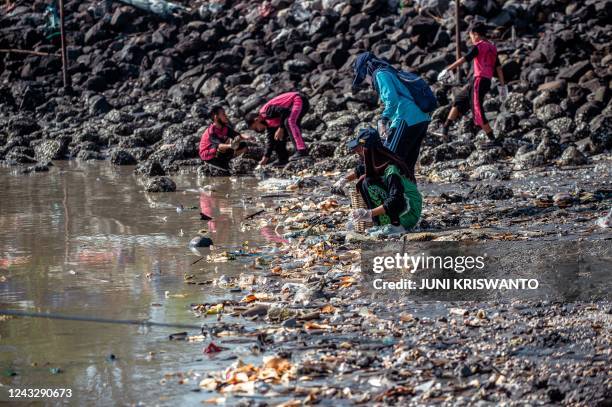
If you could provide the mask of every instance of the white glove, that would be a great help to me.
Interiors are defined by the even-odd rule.
[[[331,189],[331,192],[338,195],[345,195],[343,188],[346,183],[347,182],[348,182],[346,175],[334,183]]]
[[[233,150],[237,150],[239,147],[241,140],[242,142],[241,137],[237,136],[233,138],[231,142],[231,147]]]
[[[503,85],[497,86],[501,101],[503,101],[507,98],[508,94],[508,89],[507,85]]]
[[[447,68],[445,68],[439,73],[437,79],[438,81],[442,81],[448,76],[449,72]]]
[[[359,208],[352,211],[351,214],[352,219],[356,222],[363,221],[367,221],[372,222],[372,211],[367,209],[361,208]]]

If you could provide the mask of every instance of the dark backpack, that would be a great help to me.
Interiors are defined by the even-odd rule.
[[[437,100],[433,92],[427,82],[419,76],[413,73],[401,70],[397,70],[389,66],[381,69],[385,69],[395,73],[400,82],[403,84],[410,93],[419,109],[426,113],[432,113],[438,106]],[[372,74],[375,78],[376,71]]]

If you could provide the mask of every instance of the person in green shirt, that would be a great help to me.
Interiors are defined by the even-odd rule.
[[[335,184],[332,190],[337,192],[346,182],[357,179],[357,188],[369,209],[361,208],[354,209],[351,214],[354,221],[370,221],[379,226],[389,225],[388,229],[392,233],[400,233],[412,229],[420,219],[422,207],[422,197],[415,183],[408,178],[410,171],[403,161],[382,144],[378,133],[374,128],[361,129],[356,139],[349,142],[348,149],[360,155],[362,162],[356,169],[350,172]]]

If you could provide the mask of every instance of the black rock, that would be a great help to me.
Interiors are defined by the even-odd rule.
[[[154,177],[150,179],[146,182],[145,189],[148,192],[154,193],[165,192],[172,192],[176,191],[176,185],[173,180],[168,177],[164,176],[157,176],[159,177]]]
[[[60,160],[65,159],[68,151],[68,146],[71,138],[64,137],[54,140],[45,140],[40,143],[34,148],[35,152],[35,156],[38,161],[43,161]]]
[[[562,117],[564,113],[562,108],[556,104],[548,104],[540,108],[536,108],[535,113],[538,119],[545,123],[557,118]]]
[[[231,160],[230,165],[230,169],[232,174],[241,175],[252,174],[254,169],[259,163],[254,159],[248,158],[244,156],[240,156]]]
[[[598,150],[612,149],[612,116],[608,115],[600,115],[595,118],[590,122],[591,136],[594,144]]]
[[[332,157],[337,146],[335,143],[327,142],[317,142],[312,145],[309,152],[311,157],[318,159],[323,159],[327,158]]]
[[[591,64],[588,60],[584,61],[581,61],[560,70],[557,76],[557,79],[563,79],[568,80],[573,82],[577,82],[580,77],[589,70],[593,68]]]
[[[585,165],[588,161],[587,157],[574,145],[570,145],[565,150],[558,161],[562,165],[568,166],[579,165]]]
[[[166,174],[163,168],[159,162],[155,161],[143,161],[136,166],[135,172],[138,174],[150,177],[165,176]]]
[[[212,97],[223,97],[226,93],[224,88],[223,83],[220,77],[213,77],[206,80],[202,85],[199,91],[202,95],[209,98]]]
[[[230,170],[211,165],[205,162],[202,162],[202,165],[198,167],[197,172],[198,176],[226,176],[230,175]]]
[[[561,153],[561,147],[558,142],[553,139],[549,137],[543,137],[540,143],[536,148],[536,152],[546,160],[551,160],[558,157]]]
[[[493,128],[495,133],[497,137],[505,137],[509,133],[518,128],[519,118],[517,114],[507,112],[503,112],[497,116]]]
[[[561,402],[565,398],[565,394],[558,389],[556,388],[552,388],[547,391],[547,393],[549,400],[553,403],[557,403]]]
[[[111,152],[110,156],[110,160],[112,164],[119,165],[134,165],[138,163],[135,157],[127,151],[122,149],[116,149]]]
[[[89,113],[90,115],[95,116],[109,112],[111,110],[111,106],[103,95],[96,95],[88,99]]]

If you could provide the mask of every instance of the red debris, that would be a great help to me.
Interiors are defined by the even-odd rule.
[[[207,354],[212,353],[217,353],[223,351],[223,348],[220,347],[211,342],[208,346],[203,349],[203,353]]]

